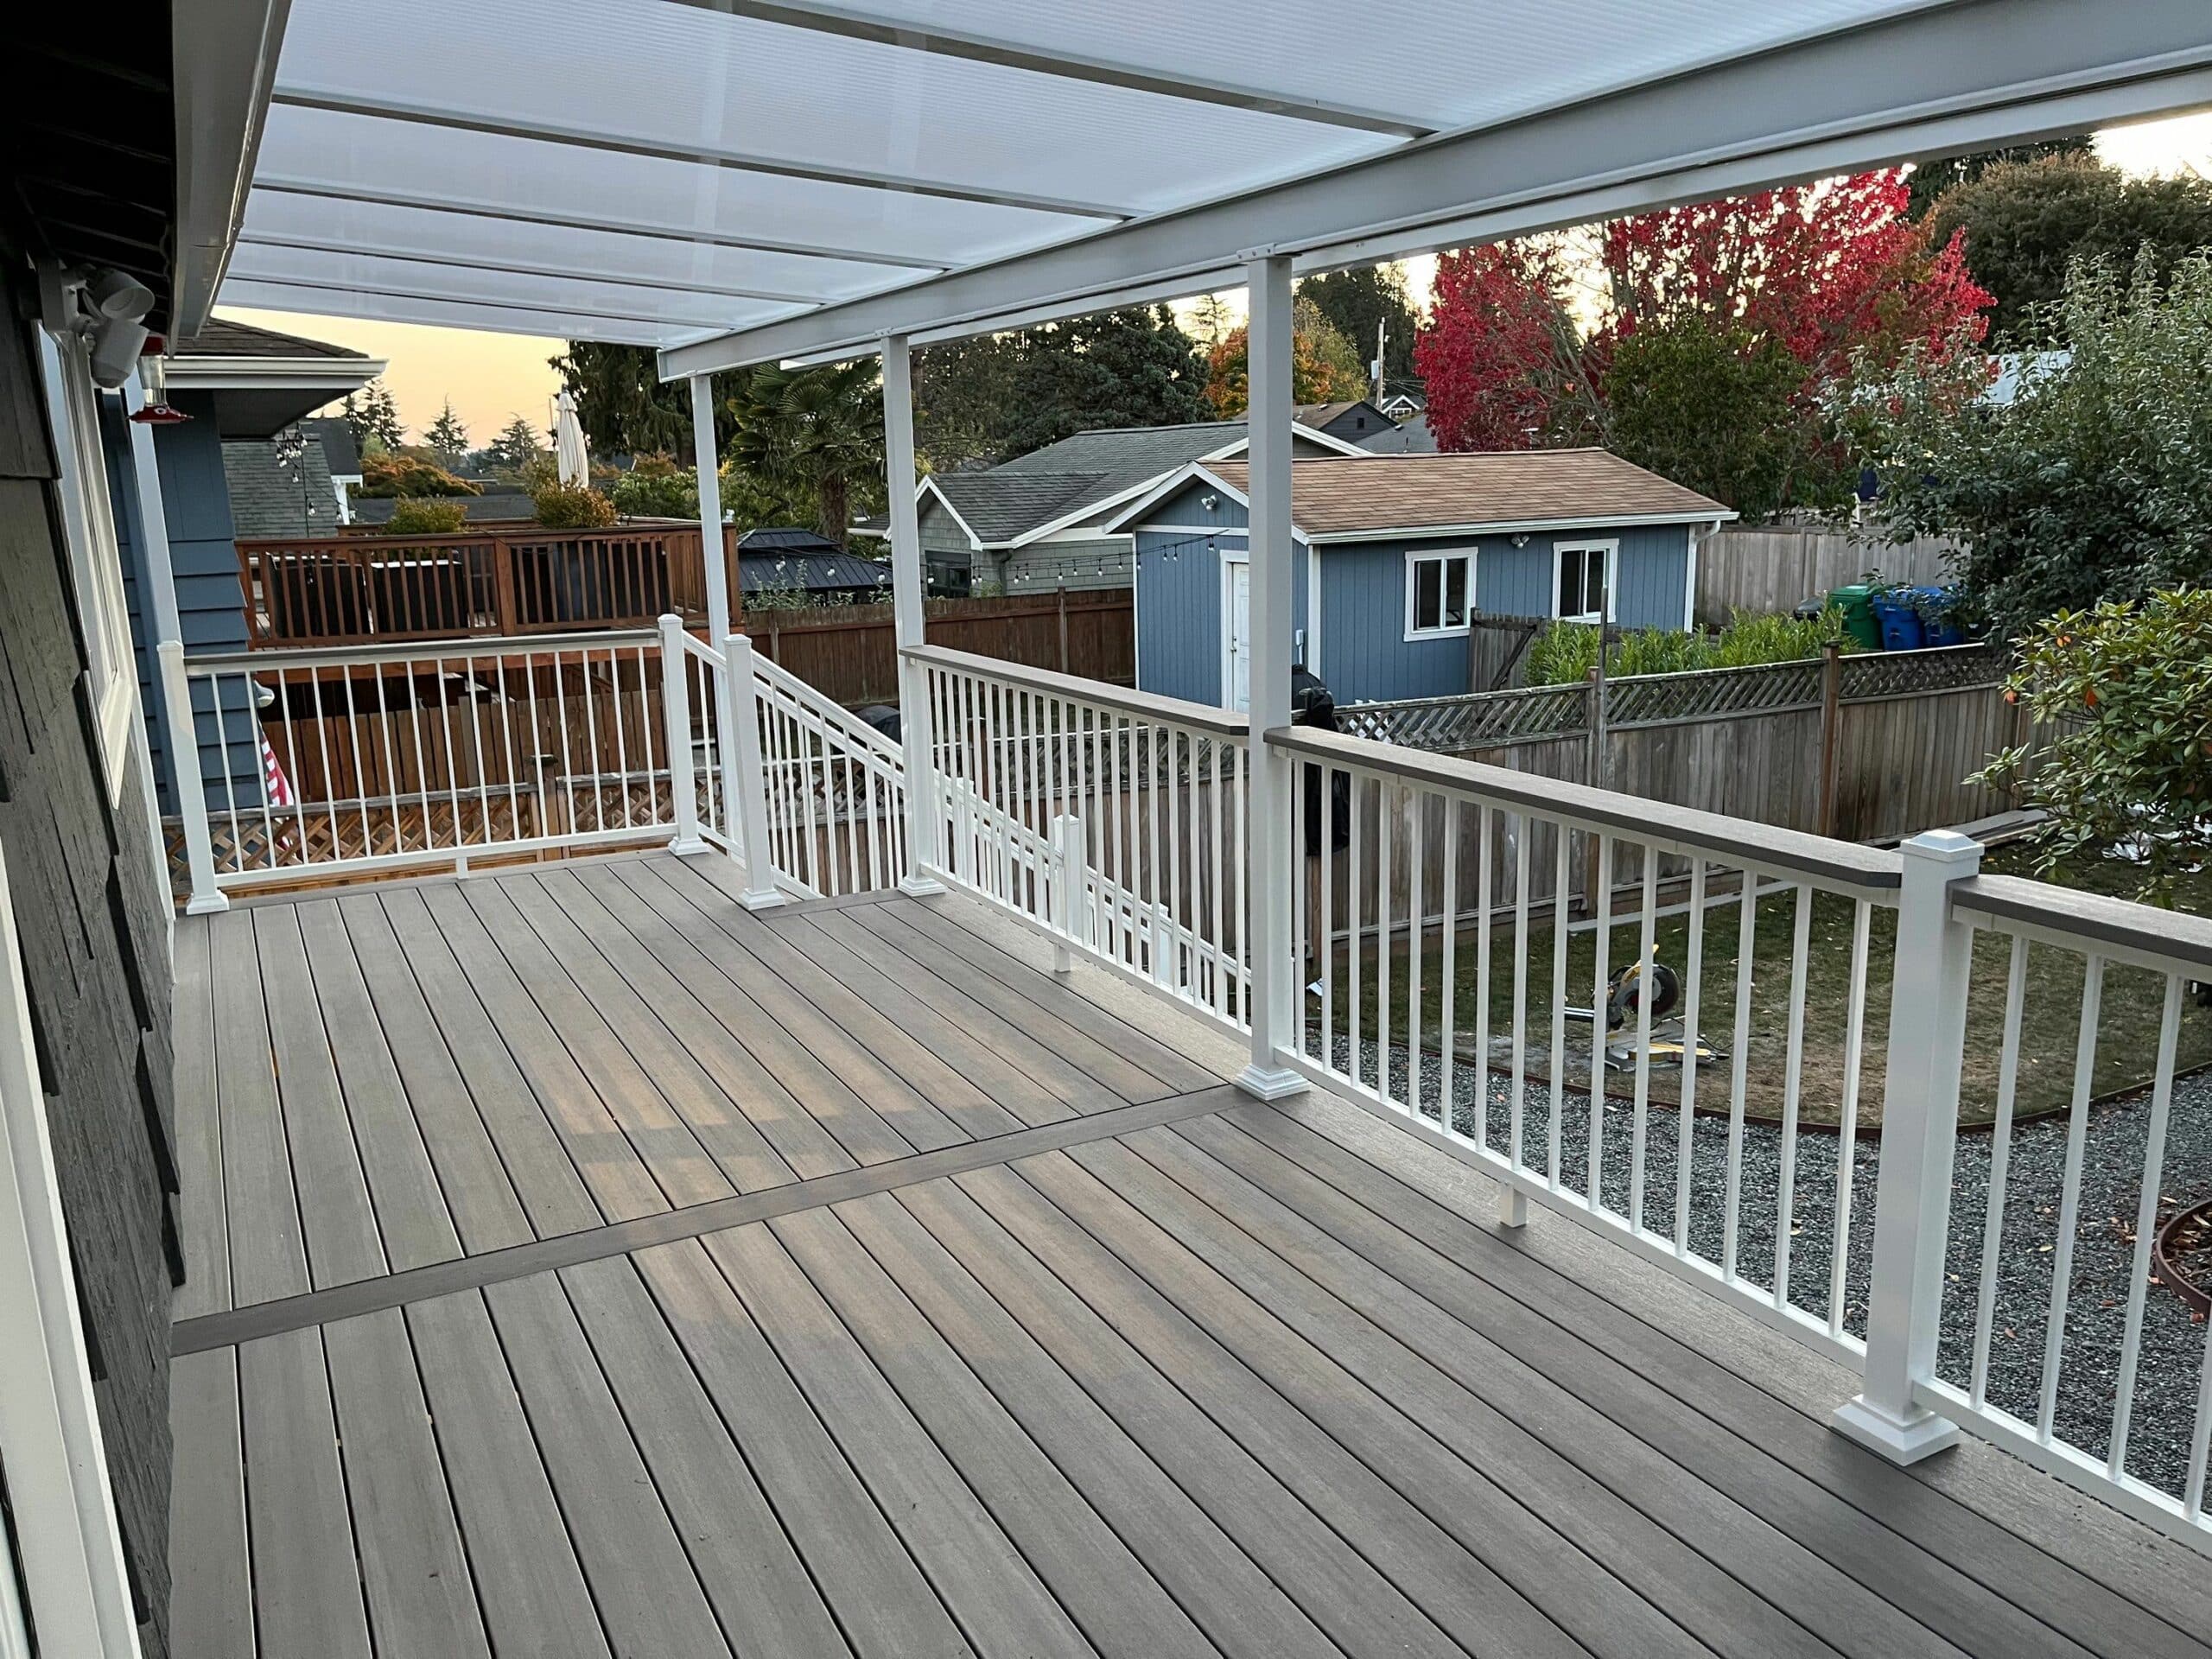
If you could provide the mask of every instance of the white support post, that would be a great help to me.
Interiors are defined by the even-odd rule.
[[[1052,818],[1050,834],[1050,915],[1054,933],[1052,971],[1062,978],[1071,976],[1073,963],[1069,943],[1073,940],[1085,856],[1085,842],[1083,819],[1074,814],[1060,814]]]
[[[677,830],[671,850],[681,855],[707,850],[699,831],[692,727],[690,721],[688,668],[682,619],[674,613],[664,613],[659,619],[663,682],[662,690],[665,741]]]
[[[690,377],[695,455],[709,641],[724,641],[731,633],[728,560],[719,492],[719,453],[715,434],[713,396],[709,375],[700,374]],[[740,680],[733,670],[709,676],[715,703],[715,762],[721,776],[726,824],[735,824],[740,816],[729,808],[737,797],[741,776],[735,733],[737,707],[741,701],[750,709],[751,676]]]
[[[197,731],[181,642],[168,639],[156,645],[162,689],[171,738],[171,774],[186,842],[190,883],[187,914],[200,914],[226,910],[230,904],[217,882],[204,785],[200,772]],[[220,734],[223,712],[218,705],[213,714]]]
[[[881,355],[891,560],[893,579],[895,646],[899,652],[900,728],[905,759],[909,873],[899,883],[902,892],[929,895],[946,890],[931,873],[941,868],[937,798],[931,768],[935,756],[925,668],[906,658],[905,651],[925,644],[925,572],[918,537],[910,347],[905,335],[886,337]]]
[[[726,773],[726,803],[734,804],[741,829],[746,887],[740,900],[747,909],[759,910],[782,905],[785,894],[775,885],[769,835],[767,781],[763,759],[753,682],[753,647],[747,636],[732,633],[723,640],[729,692],[728,747],[734,757]]]
[[[1884,1101],[1863,1390],[1834,1414],[1833,1427],[1898,1464],[1910,1464],[1956,1442],[1961,1430],[1914,1400],[1914,1385],[1935,1374],[1972,949],[1972,928],[1951,915],[1951,887],[1978,872],[1981,847],[1957,832],[1938,830],[1904,842]]]
[[[1265,742],[1265,733],[1289,726],[1290,712],[1294,540],[1291,506],[1293,333],[1291,262],[1287,255],[1263,251],[1248,258],[1249,658],[1250,784],[1247,803],[1251,965],[1250,1062],[1236,1080],[1241,1089],[1264,1100],[1302,1092],[1308,1085],[1283,1057],[1294,1048],[1301,976],[1293,955],[1292,892],[1300,874],[1294,851],[1289,760]]]

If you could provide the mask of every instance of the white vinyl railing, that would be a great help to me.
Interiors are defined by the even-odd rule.
[[[178,807],[184,822],[194,907],[219,906],[223,890],[328,874],[366,874],[424,864],[466,867],[472,856],[664,840],[676,821],[657,635],[648,632],[188,657],[174,643],[160,648]]]
[[[1566,1211],[1847,1359],[1859,1349],[1865,1310],[1847,1294],[1847,1268],[1864,1243],[1855,1222],[1853,1182],[1873,918],[1897,898],[1897,856],[1328,734],[1294,731],[1274,739],[1291,753],[1294,810],[1306,874],[1292,930],[1306,1004],[1296,1064],[1311,1075],[1408,1118],[1501,1176],[1515,1192]],[[1823,936],[1848,939],[1846,970],[1818,1007],[1808,997],[1815,919]],[[1655,962],[1679,976],[1677,1000],[1613,994],[1616,978]],[[1818,1168],[1806,1166],[1808,1110],[1835,1131],[1820,1136]],[[1808,1061],[1808,1018],[1822,1024],[1817,1052],[1836,1067]],[[1714,1052],[1706,1065],[1679,1060],[1703,1043]]]
[[[1250,760],[1244,719],[1224,711],[927,646],[906,654],[923,670],[932,764],[928,798],[939,823],[944,879],[1009,908],[1052,933],[1064,948],[1084,951],[1233,1027],[1248,1024],[1249,969],[1243,947],[1249,917],[1244,826]]]
[[[761,754],[769,859],[776,871],[807,895],[833,895],[893,887],[907,874],[905,758],[899,744],[747,646]]]

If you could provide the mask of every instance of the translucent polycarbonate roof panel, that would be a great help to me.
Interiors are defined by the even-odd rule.
[[[450,300],[430,300],[246,280],[230,275],[221,287],[220,303],[226,306],[321,315],[396,321],[543,337],[550,340],[589,340],[645,346],[675,345],[710,333],[695,327],[632,323],[575,313],[536,310]]]
[[[496,135],[448,130],[279,105],[270,109],[256,172],[257,186],[468,208],[489,216],[710,236],[773,246],[924,261],[933,266],[973,263],[1032,250],[1095,228],[1098,221],[1029,209],[690,164]]]
[[[370,29],[348,0],[295,0],[278,67],[277,95],[646,146],[662,153],[745,159],[823,176],[1077,207],[1112,216],[1157,213],[1372,155],[1402,138],[1124,86],[975,60],[658,0],[381,0]],[[1189,35],[1192,50],[1236,50],[1207,30]]]
[[[1269,95],[1287,105],[1444,130],[1480,124],[1941,0],[1080,0],[1080,3],[1030,3],[1021,0],[867,0],[855,9],[885,22],[939,34],[938,51],[961,51],[995,42],[1018,54],[1068,60],[1071,67],[1203,84],[1220,92]]]
[[[460,213],[367,201],[346,201],[261,190],[249,197],[240,243],[338,248],[442,262],[762,296],[820,301],[853,297],[912,279],[912,268],[731,246],[684,238],[679,234],[641,235],[482,218]]]

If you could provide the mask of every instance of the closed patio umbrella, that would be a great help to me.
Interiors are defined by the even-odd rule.
[[[573,395],[564,388],[558,393],[556,402],[555,449],[559,481],[565,486],[580,486],[588,483],[588,461],[585,435],[580,423]]]

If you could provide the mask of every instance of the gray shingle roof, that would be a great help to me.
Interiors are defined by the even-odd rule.
[[[980,542],[988,546],[1001,543],[1077,509],[1084,503],[1112,493],[1104,485],[1109,474],[1096,471],[1020,471],[1013,463],[988,472],[934,475],[931,482]]]
[[[216,317],[205,325],[195,338],[175,347],[175,354],[183,357],[231,357],[365,359],[366,353],[327,343]]]
[[[235,537],[243,538],[331,534],[338,526],[337,504],[325,455],[320,445],[311,442],[303,446],[301,467],[287,469],[279,465],[272,442],[244,440],[224,442],[222,451]]]
[[[321,444],[329,472],[335,477],[358,477],[362,474],[359,449],[351,428],[342,418],[327,417],[306,420],[300,423],[311,439]]]

